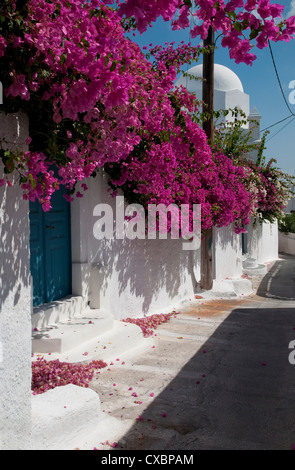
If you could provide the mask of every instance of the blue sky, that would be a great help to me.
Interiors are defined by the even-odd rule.
[[[290,112],[285,102],[280,89],[273,64],[269,48],[260,51],[256,46],[253,50],[257,57],[252,66],[237,64],[229,58],[228,50],[222,48],[219,40],[217,44],[218,48],[215,53],[215,62],[228,67],[236,73],[242,82],[245,93],[250,94],[250,108],[256,107],[262,117],[261,126],[262,130],[289,116]],[[294,116],[287,120],[272,127],[267,139],[265,154],[267,159],[276,158],[278,167],[290,174],[295,175],[295,104],[289,103],[289,95],[291,91],[288,84],[295,79],[295,39],[287,43],[283,42],[271,44],[276,65],[283,91],[289,106]],[[141,47],[150,43],[154,45],[174,41],[178,43],[182,41],[189,42],[189,30],[172,31],[170,24],[160,20],[156,23],[145,33],[141,35],[137,33],[132,39],[138,43]],[[288,17],[295,14],[295,1],[276,1],[270,3],[279,3],[285,6],[284,16]],[[198,38],[194,40],[197,44]]]

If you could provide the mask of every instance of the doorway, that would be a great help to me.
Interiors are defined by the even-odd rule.
[[[39,305],[63,298],[71,293],[71,264],[70,203],[66,201],[63,195],[65,191],[61,186],[60,190],[53,193],[51,201],[52,207],[49,212],[43,212],[41,204],[37,201],[30,204],[30,267],[33,280],[33,306]]]

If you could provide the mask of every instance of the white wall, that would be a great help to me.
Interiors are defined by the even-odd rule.
[[[227,278],[239,278],[242,274],[242,250],[241,235],[234,232],[232,224],[226,227],[214,228],[215,245],[214,266],[214,276],[216,280],[222,280]]]
[[[278,226],[276,222],[272,224],[268,222],[261,224],[257,221],[255,224],[251,223],[247,226],[247,239],[248,257],[256,259],[258,264],[264,263],[278,259]]]
[[[82,285],[86,286],[90,275],[90,304],[92,308],[102,308],[108,310],[116,319],[155,313],[162,309],[168,309],[182,299],[191,297],[196,290],[196,284],[200,279],[199,250],[194,251],[182,249],[182,240],[149,240],[148,238],[131,240],[126,237],[122,240],[115,238],[111,240],[106,238],[101,240],[96,239],[93,234],[94,223],[101,218],[93,216],[93,210],[96,205],[104,203],[110,205],[116,219],[116,201],[108,193],[107,176],[101,173],[96,178],[87,182],[89,190],[84,193],[84,197],[73,203],[72,216],[73,232],[83,231],[83,241],[79,242],[77,236],[73,248],[75,270],[77,274],[84,270],[84,281]],[[73,285],[76,283],[74,278]]]
[[[289,233],[279,232],[279,252],[282,253],[286,254],[295,255],[295,234],[293,233]]]
[[[182,240],[151,240],[147,238],[131,240],[127,238],[120,240],[115,236],[116,200],[110,196],[107,175],[102,172],[97,177],[86,182],[90,190],[84,192],[84,197],[76,199],[72,204],[73,278],[74,294],[86,296],[91,308],[102,308],[118,319],[156,313],[169,309],[182,300],[191,298],[197,289],[197,285],[200,280],[200,249],[189,251],[183,250]],[[237,279],[243,274],[242,236],[234,232],[232,225],[227,227],[214,228],[215,249],[214,254],[214,277],[217,281],[228,278]],[[278,259],[278,235],[277,224],[265,224],[254,226],[250,223],[247,227],[248,252],[246,257],[254,257],[259,264]],[[93,215],[94,208],[100,204],[107,204],[114,221],[114,239],[96,239],[93,233],[94,224],[105,215]]]
[[[20,188],[18,184],[12,187],[0,186],[0,321],[0,450],[26,449],[29,444],[31,413],[31,304],[32,300],[31,289],[29,251],[29,203],[23,200]],[[3,143],[4,136],[7,142],[6,147],[23,146],[28,132],[27,120],[24,115],[6,115],[0,113],[0,138]],[[0,179],[3,178],[3,165],[0,161]]]

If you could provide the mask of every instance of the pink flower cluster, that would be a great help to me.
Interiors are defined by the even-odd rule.
[[[191,31],[191,38],[199,36],[205,40],[210,26],[219,34],[223,36],[222,47],[228,47],[231,57],[238,63],[243,62],[251,65],[256,58],[255,54],[251,53],[253,39],[258,48],[267,47],[268,39],[275,41],[289,41],[295,31],[295,15],[283,21],[281,19],[284,6],[277,4],[271,4],[269,0],[231,0],[227,1],[221,0],[193,0],[189,2],[183,2],[179,0],[127,0],[123,2],[118,0],[120,15],[128,17],[135,17],[138,29],[141,33],[145,31],[149,25],[161,16],[166,21],[172,21],[172,29],[186,28],[190,25],[189,16],[195,20],[195,25]]]
[[[190,45],[155,46],[150,51],[157,63],[149,62],[138,46],[125,36],[120,15],[135,16],[140,32],[160,15],[166,20],[172,20],[174,27],[186,27],[189,8],[178,0],[129,0],[120,3],[118,12],[105,5],[109,1],[93,0],[81,4],[81,0],[28,0],[24,19],[8,0],[4,0],[11,18],[24,28],[0,37],[0,63],[8,57],[5,93],[9,100],[21,102],[39,113],[43,106],[44,117],[50,124],[44,145],[38,146],[39,133],[31,135],[31,148],[16,162],[25,198],[40,201],[45,211],[51,209],[51,195],[63,185],[73,193],[76,184],[95,174],[97,169],[104,167],[110,176],[113,189],[121,188],[132,202],[151,204],[202,204],[202,229],[206,230],[214,225],[220,226],[235,222],[237,231],[242,230],[242,225],[248,223],[253,205],[253,195],[245,186],[245,169],[235,165],[221,153],[213,155],[204,132],[191,116],[198,106],[195,98],[184,89],[173,90],[177,72],[184,61],[197,60],[200,50]],[[244,24],[258,40],[262,33],[274,40],[288,40],[294,29],[292,18],[279,25],[273,20],[281,15],[281,8],[261,0],[247,0],[244,13],[234,11],[243,7],[243,0],[232,0],[226,4],[221,1],[200,0],[195,15],[204,22],[192,30],[203,37],[210,25],[224,34],[224,46],[229,47],[236,60],[250,58],[248,44],[241,39],[238,24]],[[249,13],[258,6],[262,20]],[[178,19],[173,18],[180,7]]]
[[[84,387],[88,387],[88,383],[92,380],[94,373],[98,370],[107,366],[107,364],[100,360],[94,360],[87,364],[76,364],[64,362],[57,360],[48,361],[41,357],[32,363],[32,387],[33,394],[40,394],[45,392],[58,386],[63,386],[68,384],[72,384]]]
[[[4,37],[0,35],[0,58],[4,55],[6,47],[6,41]]]
[[[234,165],[231,160],[221,153],[217,153],[213,156],[205,134],[201,128],[191,119],[190,115],[180,108],[184,105],[191,111],[195,103],[191,99],[191,95],[182,89],[172,94],[175,109],[180,110],[176,117],[163,120],[166,135],[170,135],[169,141],[160,143],[150,139],[149,144],[142,155],[136,149],[128,159],[125,166],[116,167],[113,171],[109,169],[110,175],[114,172],[121,177],[112,181],[115,187],[121,187],[127,195],[130,186],[134,188],[132,192],[137,194],[137,201],[143,204],[175,204],[179,207],[183,204],[189,204],[189,230],[192,230],[193,217],[192,212],[193,204],[201,204],[201,221],[203,230],[207,230],[214,225],[221,226],[236,222],[235,232],[243,231],[242,224],[248,225],[252,204],[252,194],[246,190],[244,182],[245,173],[242,167]]]
[[[161,45],[157,45],[153,47],[150,47],[149,52],[159,62],[164,62],[168,68],[171,65],[176,68],[177,72],[180,72],[181,66],[185,64],[189,64],[194,61],[198,61],[199,58],[203,51],[203,48],[199,45],[194,47],[191,43],[185,44],[183,40],[179,45],[175,47],[175,42],[170,43],[166,42],[165,47]],[[142,48],[145,49],[145,47]]]
[[[156,314],[149,316],[141,318],[127,318],[123,320],[123,322],[132,323],[137,325],[141,328],[144,337],[148,337],[152,335],[154,331],[160,324],[168,322],[169,320],[180,312],[174,312],[176,311],[166,314]]]

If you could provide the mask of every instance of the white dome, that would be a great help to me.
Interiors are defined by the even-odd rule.
[[[218,64],[214,64],[214,89],[218,91],[222,91],[224,92],[236,90],[244,92],[242,84],[239,78],[233,71],[226,67],[222,65]],[[176,86],[183,85],[188,91],[193,92],[200,92],[202,89],[202,80],[195,80],[188,77],[181,76],[176,82]],[[187,72],[188,74],[198,78],[202,79],[203,68],[202,64],[190,68]]]

